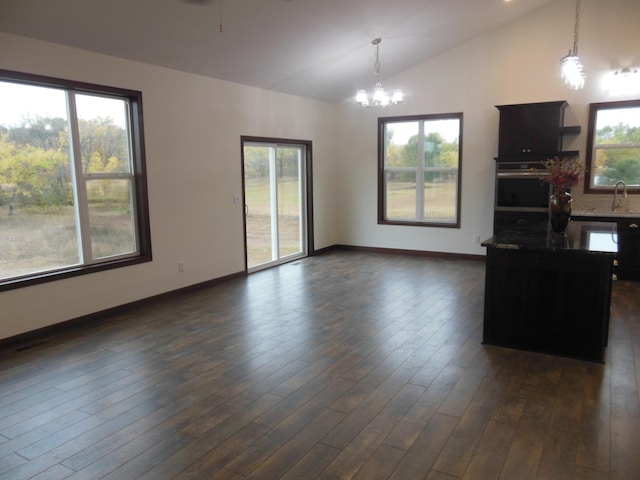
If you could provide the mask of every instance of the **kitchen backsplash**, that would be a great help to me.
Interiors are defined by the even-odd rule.
[[[614,199],[613,194],[586,194],[582,193],[582,188],[574,188],[572,192],[572,211],[600,212],[604,214],[610,214],[614,213],[612,209]],[[622,198],[622,205],[616,209],[615,213],[637,213],[640,218],[640,194],[628,194],[626,198]],[[620,195],[617,197],[620,199]]]

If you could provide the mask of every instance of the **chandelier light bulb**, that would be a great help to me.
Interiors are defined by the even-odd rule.
[[[367,94],[365,90],[358,90],[356,96],[356,102],[365,107],[369,105],[369,102]]]
[[[378,82],[375,87],[373,97],[373,103],[378,106],[388,104],[388,97],[384,91],[382,85]]]
[[[398,89],[396,89],[393,94],[391,99],[391,103],[393,104],[397,104],[402,102],[403,100],[403,94],[402,90]]]

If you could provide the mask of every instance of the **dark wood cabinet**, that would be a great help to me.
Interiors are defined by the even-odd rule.
[[[640,280],[640,221],[636,219],[623,220],[619,219],[617,222],[617,226],[619,250],[617,257],[616,275],[622,280]]]
[[[498,157],[540,157],[547,158],[562,150],[564,115],[565,109],[569,104],[565,101],[496,106],[500,112]]]
[[[607,341],[611,286],[612,260],[610,256],[583,253],[535,252],[494,248],[489,248],[487,255],[485,310],[483,338],[484,343],[499,345],[602,362]]]

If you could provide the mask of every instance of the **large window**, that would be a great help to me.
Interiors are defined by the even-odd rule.
[[[462,113],[443,114],[379,118],[378,222],[385,224],[418,225],[425,226],[460,227],[460,203],[462,132]]]
[[[611,193],[615,185],[620,181],[624,182],[629,193],[640,193],[640,100],[598,103],[590,104],[588,138],[586,160],[588,173],[585,177],[585,193]]]
[[[146,261],[151,259],[143,146],[141,92],[98,86],[0,70],[0,290]]]

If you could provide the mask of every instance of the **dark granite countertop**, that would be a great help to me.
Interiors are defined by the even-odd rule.
[[[611,255],[615,255],[618,251],[617,224],[613,222],[599,222],[571,221],[565,234],[555,234],[545,225],[536,225],[525,228],[500,232],[493,237],[481,243],[481,246],[505,249],[516,249],[542,251],[551,251],[576,252]]]
[[[577,218],[584,219],[586,222],[596,218],[600,221],[604,219],[615,222],[619,219],[621,220],[634,219],[640,219],[640,212],[629,209],[612,211],[592,210],[573,210],[572,211],[572,218],[579,219]]]

